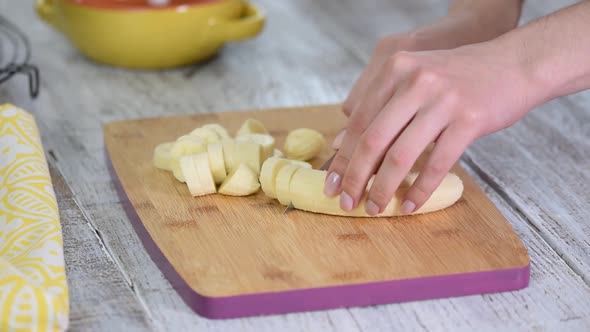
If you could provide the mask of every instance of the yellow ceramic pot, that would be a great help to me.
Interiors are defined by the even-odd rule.
[[[38,13],[41,17],[68,37],[72,43],[91,59],[111,65],[131,68],[154,69],[179,66],[194,63],[211,57],[227,42],[247,39],[258,35],[264,26],[265,18],[259,9],[242,0],[89,0],[37,0],[36,7]],[[165,3],[161,6],[155,6],[148,3]]]

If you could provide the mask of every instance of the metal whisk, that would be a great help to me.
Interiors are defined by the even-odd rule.
[[[38,97],[39,89],[39,71],[37,67],[29,63],[31,56],[31,50],[30,43],[26,36],[19,28],[0,15],[0,84],[7,81],[12,77],[18,74],[22,74],[28,76],[29,92],[32,98]]]

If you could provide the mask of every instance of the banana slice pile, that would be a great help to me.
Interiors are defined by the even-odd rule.
[[[177,180],[186,183],[192,196],[201,196],[216,193],[234,196],[246,196],[256,193],[260,187],[260,173],[262,165],[267,159],[277,156],[284,156],[283,152],[275,147],[275,140],[260,121],[255,119],[247,119],[238,131],[236,137],[232,138],[224,127],[218,124],[207,124],[179,137],[173,142],[162,143],[154,148],[153,162],[154,166],[160,169],[170,171]],[[311,168],[310,164],[305,162],[284,160],[307,168]]]
[[[247,119],[237,132],[236,137],[232,138],[224,127],[218,124],[208,124],[195,129],[187,135],[180,136],[176,141],[163,143],[154,148],[153,165],[160,169],[170,171],[178,181],[185,182],[191,195],[195,197],[216,193],[233,196],[247,196],[257,193],[260,188],[268,197],[276,199],[283,205],[293,204],[295,208],[316,213],[356,217],[371,217],[365,212],[364,197],[358,207],[348,212],[340,209],[339,197],[326,197],[323,192],[326,171],[314,170],[307,161],[316,157],[324,149],[325,142],[323,134],[308,128],[295,129],[288,134],[284,147],[285,154],[276,147],[275,139],[270,135],[262,123],[255,119]],[[464,189],[461,179],[454,174],[449,173],[426,203],[412,214],[425,213],[440,210],[452,205],[461,197]],[[401,216],[401,198],[418,176],[412,172],[406,178],[395,196],[379,216]],[[366,190],[372,185],[372,178]]]

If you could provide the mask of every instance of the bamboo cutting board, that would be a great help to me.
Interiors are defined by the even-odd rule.
[[[133,225],[153,259],[187,303],[199,314],[214,319],[388,303],[513,290],[527,287],[529,279],[529,259],[526,249],[507,221],[471,178],[458,165],[453,169],[463,180],[465,187],[463,197],[454,205],[442,211],[416,216],[385,218],[351,218],[322,215],[299,211],[283,214],[284,207],[261,193],[245,198],[214,195],[192,198],[185,184],[177,182],[170,173],[154,168],[151,163],[153,148],[158,144],[175,138],[207,123],[221,123],[233,134],[246,118],[260,119],[276,139],[280,148],[289,130],[301,127],[313,128],[323,132],[329,143],[346,123],[338,105],[322,106],[184,116],[115,122],[105,126],[105,142],[120,192]],[[327,146],[321,156],[312,162],[316,168],[332,154]]]

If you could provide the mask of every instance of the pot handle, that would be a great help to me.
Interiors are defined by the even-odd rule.
[[[55,12],[56,14],[55,1],[53,0],[36,0],[35,8],[38,15],[47,22],[52,25],[56,26],[56,21]]]
[[[265,16],[261,10],[251,4],[246,2],[245,4],[244,15],[238,18],[226,19],[228,18],[218,18],[212,19],[209,23],[216,32],[216,33],[222,41],[238,41],[251,38],[260,33],[265,23]]]

